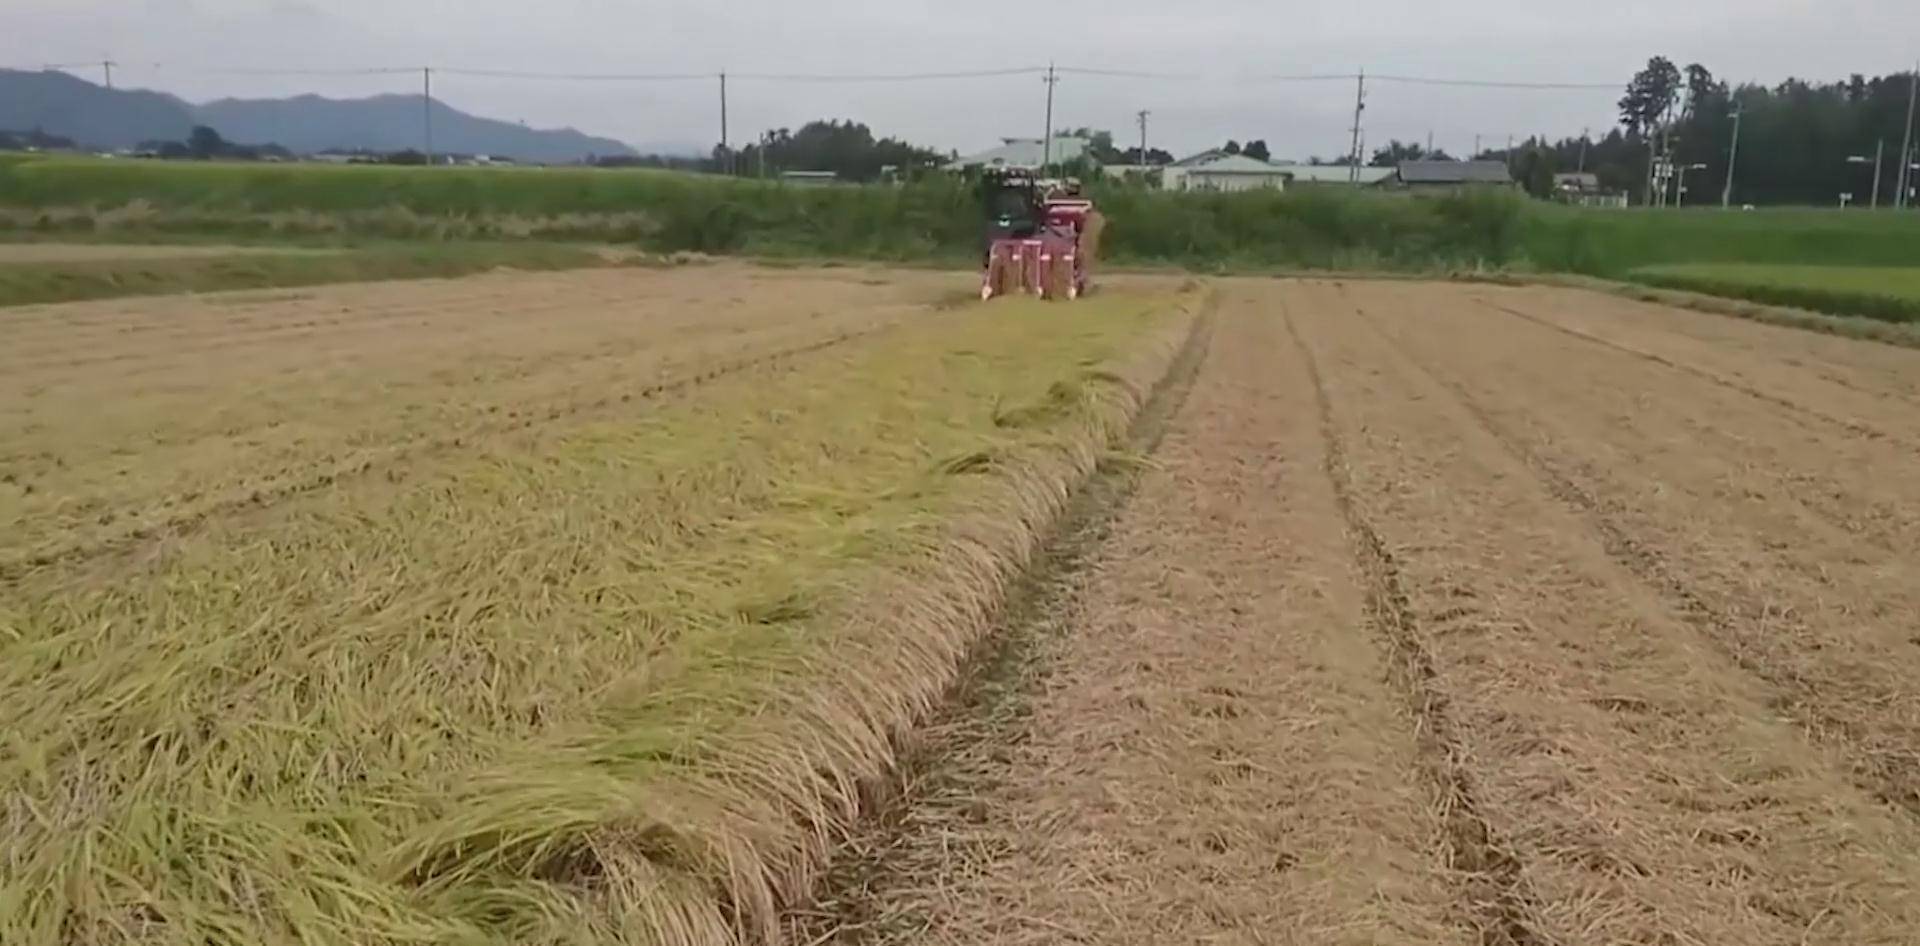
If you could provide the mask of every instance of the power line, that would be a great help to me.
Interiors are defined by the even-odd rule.
[[[1019,68],[944,72],[874,74],[830,73],[727,73],[729,80],[841,83],[925,81],[985,78],[1043,74],[1046,67],[1022,67]],[[548,81],[644,82],[702,81],[714,78],[717,72],[680,73],[563,73],[511,70],[444,68],[436,71],[459,76]]]
[[[716,72],[694,73],[561,73],[484,69],[443,68],[435,70],[443,74],[473,77],[544,81],[587,81],[592,82],[703,81],[713,79]]]
[[[1377,75],[1370,76],[1377,81],[1419,85],[1534,90],[1619,90],[1622,86],[1620,82],[1602,83],[1534,82],[1466,79],[1453,79],[1415,76]]]
[[[1203,75],[1192,73],[1170,73],[1114,69],[1060,66],[1056,71],[1061,74],[1066,74],[1105,77],[1154,79],[1161,80],[1198,80],[1204,78]]]
[[[1244,75],[1236,77],[1237,81],[1260,82],[1292,82],[1353,81],[1359,77],[1357,73],[1320,73],[1316,74],[1272,74]]]
[[[314,69],[240,68],[198,68],[185,71],[209,75],[272,77],[332,77],[394,75],[411,75],[419,72],[422,67],[386,67]],[[154,63],[151,68],[161,69],[164,64]]]
[[[1035,66],[1002,69],[944,72],[877,74],[811,74],[729,73],[733,78],[763,81],[803,82],[895,82],[945,80],[1039,75],[1048,72],[1047,67]],[[1064,67],[1059,72],[1069,72]]]

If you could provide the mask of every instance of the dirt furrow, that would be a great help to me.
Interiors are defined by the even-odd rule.
[[[1530,903],[1518,857],[1482,815],[1450,717],[1449,699],[1439,685],[1433,659],[1403,584],[1393,553],[1375,530],[1355,493],[1352,474],[1326,387],[1317,362],[1282,303],[1282,314],[1290,340],[1313,386],[1324,446],[1324,466],[1336,503],[1346,523],[1361,572],[1366,576],[1366,616],[1369,627],[1382,639],[1394,683],[1407,700],[1421,751],[1421,768],[1439,798],[1445,830],[1445,861],[1464,876],[1465,902],[1482,943],[1491,946],[1531,946],[1544,942],[1526,922],[1539,908]]]
[[[1888,411],[1887,422],[1897,429],[1900,412],[1920,404],[1920,352],[1894,345],[1868,344],[1849,338],[1623,298],[1619,295],[1538,287],[1502,288],[1486,286],[1481,294],[1531,311],[1586,332],[1661,353],[1681,362],[1700,364],[1741,377],[1760,388],[1801,391],[1817,399],[1833,395],[1832,385],[1865,397],[1848,397],[1866,414]]]
[[[1663,355],[1595,335],[1502,303],[1485,302],[1489,308],[1580,340],[1672,369],[1729,389],[1786,410],[1795,415],[1838,427],[1854,434],[1877,440],[1887,439],[1913,450],[1920,450],[1906,436],[1891,434],[1872,424],[1826,411],[1761,389],[1747,382],[1689,363],[1678,361]]]
[[[1462,379],[1476,384],[1533,389],[1527,397],[1502,397],[1500,404],[1536,399],[1545,405],[1582,409],[1582,428],[1555,434],[1601,469],[1628,470],[1647,464],[1646,453],[1660,454],[1663,465],[1689,465],[1689,482],[1722,507],[1737,499],[1740,510],[1718,527],[1735,531],[1761,529],[1794,540],[1773,550],[1792,552],[1799,564],[1824,571],[1831,565],[1883,554],[1891,564],[1904,565],[1920,554],[1920,489],[1906,479],[1883,474],[1912,462],[1904,445],[1854,434],[1841,426],[1783,414],[1776,405],[1632,354],[1599,347],[1547,326],[1512,320],[1512,329],[1490,333],[1485,317],[1464,306],[1432,306],[1414,290],[1373,286],[1366,292],[1369,306],[1390,310],[1403,307],[1422,312],[1422,320],[1395,322],[1417,348],[1443,343],[1454,352],[1445,362],[1460,362]],[[1511,420],[1541,437],[1532,413]],[[1870,358],[1883,346],[1854,342]],[[1817,554],[1798,554],[1809,545],[1820,547]],[[1470,345],[1448,334],[1467,333]],[[1748,373],[1766,375],[1758,366]]]
[[[1318,361],[1352,474],[1352,491],[1391,557],[1428,655],[1482,818],[1508,839],[1518,863],[1526,925],[1543,941],[1569,944],[1634,942],[1799,944],[1808,941],[1903,943],[1920,924],[1914,826],[1845,780],[1828,757],[1771,709],[1776,694],[1735,664],[1609,553],[1598,536],[1449,391],[1353,315],[1355,298],[1384,324],[1447,333],[1453,343],[1420,348],[1422,359],[1444,362],[1485,335],[1429,324],[1428,311],[1370,306],[1372,288],[1361,285],[1350,296],[1324,286],[1297,286],[1296,321],[1304,343]],[[1455,287],[1399,287],[1391,299],[1468,312],[1472,302]],[[1517,388],[1504,395],[1525,402],[1538,394]]]
[[[1837,736],[1856,746],[1865,741],[1859,722],[1827,710],[1817,681],[1768,659],[1766,653],[1746,645],[1740,617],[1708,601],[1665,552],[1635,534],[1621,521],[1630,511],[1617,501],[1597,495],[1582,482],[1594,478],[1592,470],[1566,471],[1560,462],[1545,456],[1493,416],[1459,382],[1439,376],[1423,365],[1427,375],[1447,388],[1490,434],[1539,476],[1551,494],[1587,519],[1609,553],[1624,567],[1671,601],[1674,610],[1716,644],[1741,668],[1795,696],[1770,702],[1818,740]],[[1878,798],[1920,815],[1920,754],[1879,752],[1868,754],[1860,767],[1864,769],[1860,786]],[[1746,609],[1750,612],[1770,610],[1762,605]],[[1401,354],[1418,363],[1404,347]]]
[[[1607,412],[1608,389],[1560,357],[1519,357],[1482,344],[1469,352],[1447,343],[1442,329],[1398,348],[1449,389],[1505,447],[1529,466],[1562,502],[1585,518],[1618,562],[1670,601],[1674,609],[1741,668],[1777,691],[1772,708],[1798,723],[1812,738],[1840,753],[1856,784],[1876,797],[1920,817],[1920,676],[1920,651],[1908,620],[1916,607],[1911,563],[1900,557],[1848,554],[1848,540],[1832,540],[1830,555],[1819,537],[1776,515],[1769,496],[1727,492],[1708,479],[1736,456],[1705,464],[1682,462],[1686,456],[1643,445],[1640,434],[1615,428],[1610,438],[1596,436],[1593,417]],[[1555,396],[1521,399],[1516,390],[1548,393],[1557,383],[1566,387]],[[1536,377],[1523,360],[1556,366]],[[1614,448],[1603,455],[1593,445],[1607,438]],[[1691,399],[1677,390],[1664,400],[1680,403]],[[1729,413],[1722,424],[1754,423]],[[1841,485],[1818,484],[1821,491],[1845,492]],[[1645,423],[1656,429],[1670,418]]]
[[[1035,644],[989,685],[998,696],[988,723],[968,722],[963,739],[936,743],[943,759],[889,832],[867,839],[839,874],[825,909],[799,918],[808,942],[1463,944],[1480,941],[1442,846],[1445,800],[1421,773],[1420,721],[1403,693],[1388,683],[1390,657],[1366,630],[1367,596],[1329,479],[1315,396],[1270,298],[1228,294],[1212,350],[1158,453],[1137,474],[1138,488],[1083,569],[1061,577],[1025,632]]]

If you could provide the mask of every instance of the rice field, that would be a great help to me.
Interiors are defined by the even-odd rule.
[[[1126,425],[1184,334],[1197,294],[1147,282],[1072,307],[1028,303],[952,308],[943,276],[726,268],[540,275],[5,310],[0,322],[11,338],[0,419],[0,718],[0,943],[260,944],[718,942],[771,926],[890,757],[893,739],[940,697],[1037,534]]]
[[[792,909],[789,943],[845,946],[1238,943],[1362,946],[1620,946],[1624,944],[1913,944],[1920,929],[1920,651],[1915,645],[1920,488],[1912,478],[1920,352],[1559,288],[1310,279],[1220,281],[1210,346],[1131,491],[1068,574],[1044,582],[1027,618],[1009,627],[1017,655],[936,728],[902,809],[842,848],[822,900]]]
[[[1920,928],[1920,485],[1901,475],[1919,451],[1920,351],[1573,288],[1423,280],[1106,278],[1079,303],[977,302],[953,273],[718,264],[336,286],[0,308],[0,794],[0,944],[7,946],[857,946],[1224,943],[1909,945]]]

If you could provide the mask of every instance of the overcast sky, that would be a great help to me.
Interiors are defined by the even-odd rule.
[[[1622,83],[1653,53],[1706,64],[1723,79],[1774,82],[1790,75],[1823,79],[1904,70],[1920,57],[1920,0],[1631,0],[1578,4],[1517,0],[1378,0],[1308,4],[1250,0],[1044,0],[1040,2],[695,0],[0,0],[0,64],[16,67],[114,58],[118,84],[165,90],[192,100],[315,92],[337,98],[418,90],[417,76],[237,77],[212,70],[430,66],[573,72],[899,73],[1060,65],[1203,75],[1193,80],[1068,76],[1057,87],[1055,125],[1107,127],[1131,142],[1136,111],[1149,108],[1152,144],[1183,154],[1231,138],[1266,138],[1278,158],[1344,153],[1354,97],[1353,82],[1271,83],[1248,76],[1356,71],[1473,79]],[[730,89],[733,139],[819,117],[849,117],[889,134],[945,149],[976,150],[1003,136],[1037,136],[1044,124],[1044,87],[1037,77],[849,85],[736,80]],[[636,143],[710,146],[718,137],[716,82],[580,84],[440,76],[436,96],[469,112],[541,126],[570,126]],[[1530,134],[1569,135],[1611,127],[1618,91],[1520,91],[1377,84],[1370,91],[1365,130],[1370,144],[1428,138],[1456,153]]]

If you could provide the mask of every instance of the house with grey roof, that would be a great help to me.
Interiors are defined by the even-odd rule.
[[[1194,167],[1217,161],[1230,156],[1229,152],[1219,148],[1213,148],[1174,161],[1170,166],[1175,167]]]
[[[1184,158],[1167,167],[1163,172],[1162,185],[1164,189],[1187,191],[1241,191],[1265,189],[1283,190],[1288,182],[1284,170],[1270,163],[1241,154],[1231,154],[1215,149]]]
[[[1042,138],[1003,138],[1000,146],[973,154],[963,156],[945,165],[948,171],[997,168],[1039,170],[1045,161],[1055,165],[1069,163],[1088,155],[1091,143],[1088,138],[1069,136],[1057,136],[1052,139],[1051,149]]]
[[[1517,186],[1506,164],[1500,161],[1425,161],[1401,161],[1394,177],[1394,185],[1413,193],[1450,193],[1468,189],[1510,189]]]
[[[1317,165],[1281,164],[1276,166],[1286,173],[1290,186],[1372,186],[1384,183],[1395,177],[1397,169],[1392,167],[1380,167],[1364,166],[1357,168],[1347,165]]]

